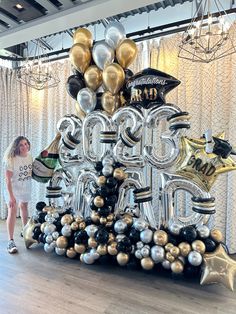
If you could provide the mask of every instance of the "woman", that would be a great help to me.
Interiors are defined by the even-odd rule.
[[[31,199],[31,188],[32,166],[32,157],[30,153],[30,142],[26,137],[22,136],[18,136],[9,146],[6,151],[4,156],[6,187],[5,199],[8,206],[7,228],[8,232],[9,240],[8,244],[7,249],[9,253],[15,253],[18,251],[14,241],[14,231],[16,220],[17,210],[18,206],[20,207],[22,224],[24,227],[27,222],[28,216],[28,203]]]

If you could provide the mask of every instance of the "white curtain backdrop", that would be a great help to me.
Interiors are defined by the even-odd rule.
[[[180,40],[180,34],[160,40],[146,41],[138,44],[139,55],[130,69],[135,73],[149,66],[171,74],[182,82],[177,88],[168,95],[167,101],[177,105],[184,111],[188,111],[192,115],[191,128],[187,135],[194,137],[200,137],[206,129],[212,128],[214,135],[224,131],[229,142],[236,147],[236,132],[235,128],[236,112],[236,97],[235,93],[236,87],[236,54],[209,64],[194,63],[178,58],[178,44]],[[71,74],[71,67],[68,61],[54,63],[61,81],[56,88],[40,91],[29,89],[17,82],[14,71],[0,67],[1,83],[0,90],[1,130],[0,155],[1,160],[6,147],[13,138],[19,135],[26,135],[32,143],[32,154],[35,158],[42,149],[50,143],[56,132],[57,121],[66,114],[75,113],[75,101],[67,94],[65,86],[66,80]],[[236,253],[236,172],[220,175],[211,192],[216,198],[216,213],[210,223],[224,233],[226,243],[231,253]],[[34,182],[33,187],[33,198],[30,209],[33,211],[37,202],[44,199],[45,191],[45,185]],[[6,217],[6,207],[3,201],[3,186],[4,174],[1,166],[1,178],[0,191],[1,195],[0,206],[1,219]]]

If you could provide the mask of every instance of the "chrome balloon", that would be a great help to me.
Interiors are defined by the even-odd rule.
[[[164,132],[161,136],[162,141],[167,144],[170,148],[169,152],[163,156],[158,155],[156,148],[150,145],[145,146],[143,152],[144,152],[144,156],[147,162],[151,165],[158,169],[165,169],[170,167],[173,165],[179,154],[179,141],[180,135],[182,131],[181,129],[174,131],[168,131]],[[148,129],[155,129],[160,125],[161,120],[166,120],[167,117],[176,113],[181,112],[181,111],[177,106],[165,105],[166,106],[156,107],[152,108],[149,112],[145,122]]]
[[[120,22],[116,21],[112,21],[106,26],[104,36],[106,41],[108,45],[114,49],[116,49],[119,44],[125,39],[125,30],[123,26]]]
[[[132,107],[125,107],[116,111],[112,118],[113,122],[116,124],[118,131],[119,135],[119,139],[113,150],[117,160],[123,164],[127,167],[137,167],[139,168],[144,167],[144,158],[140,155],[128,155],[125,149],[134,147],[140,140],[142,135],[144,123],[144,117],[140,111]],[[127,127],[127,122],[132,125]]]
[[[84,112],[87,114],[91,112],[95,109],[97,101],[96,93],[91,89],[89,88],[82,88],[78,93],[77,97],[77,101],[79,104],[83,112]]]
[[[181,190],[189,192],[193,196],[205,198],[209,198],[210,194],[206,192],[202,189],[195,183],[187,179],[175,174],[162,173],[161,176],[161,194],[160,192],[162,206],[161,211],[162,221],[167,222],[171,225],[175,223],[182,225],[182,227],[189,225],[198,224],[202,224],[207,222],[209,218],[209,215],[205,215],[197,213],[193,211],[188,215],[181,217],[179,211],[178,204],[175,204],[175,195],[176,191]]]
[[[108,65],[114,61],[115,53],[114,55],[114,50],[104,41],[99,41],[101,42],[97,42],[93,47],[92,53],[93,59],[96,65],[102,70]]]

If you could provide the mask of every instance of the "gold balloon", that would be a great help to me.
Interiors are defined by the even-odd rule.
[[[126,39],[121,42],[121,44],[117,47],[116,52],[116,57],[120,65],[124,68],[128,68],[131,63],[133,62],[137,55],[137,48],[136,44],[133,40],[129,39]]]
[[[117,261],[120,266],[124,266],[128,263],[129,259],[129,255],[125,253],[121,252],[119,254],[118,252],[116,259],[117,257]]]
[[[37,240],[32,238],[33,236],[33,231],[35,227],[39,227],[40,225],[40,223],[35,223],[34,219],[31,217],[28,221],[26,225],[24,227],[23,232],[23,236],[25,243],[25,245],[27,249],[30,248],[31,245],[38,242]]]
[[[50,206],[46,206],[41,210],[44,212],[54,212],[54,208]]]
[[[111,228],[113,226],[114,222],[112,221],[108,221],[105,226],[109,228]]]
[[[93,40],[91,32],[88,29],[84,28],[79,28],[74,32],[73,37],[73,41],[75,45],[77,43],[85,45],[86,47],[91,48],[93,44]]]
[[[40,226],[40,229],[43,234],[44,232],[45,227],[47,224],[47,222],[43,222]]]
[[[180,253],[180,251],[179,247],[173,246],[170,250],[171,255],[175,256],[173,257],[178,257]]]
[[[107,245],[100,244],[97,248],[97,253],[101,255],[106,255],[107,253]]]
[[[98,88],[102,83],[102,72],[96,65],[92,65],[88,67],[84,74],[84,78],[87,86],[88,87],[94,91],[96,91]]]
[[[192,180],[202,187],[204,190],[209,191],[220,173],[221,174],[232,170],[236,170],[236,165],[234,161],[231,157],[226,158],[222,158],[214,153],[206,153],[206,139],[192,139],[185,137],[181,137],[181,143],[180,156],[177,162],[177,166],[176,173],[188,178],[188,179]],[[222,140],[223,135],[219,136]]]
[[[120,104],[120,99],[118,95],[114,95],[109,91],[107,91],[103,93],[101,100],[101,102],[103,110],[107,112],[108,114],[113,115],[114,112],[119,108]]]
[[[217,229],[213,229],[210,231],[210,235],[211,237],[214,241],[218,242],[218,243],[223,241],[223,236],[221,231]]]
[[[104,206],[104,199],[100,196],[96,196],[94,199],[94,204],[96,207],[100,207],[99,208]]]
[[[144,257],[146,258],[142,258],[141,261],[141,265],[143,269],[147,270],[151,270],[154,266],[154,261],[149,257]]]
[[[165,250],[166,252],[170,252],[170,250],[175,246],[171,243],[167,243],[165,246]]]
[[[60,248],[67,248],[68,244],[68,241],[66,237],[65,236],[61,236],[57,238],[56,243],[57,247]]]
[[[236,261],[229,257],[225,251],[221,244],[217,248],[214,252],[204,254],[203,259],[203,270],[200,283],[201,285],[208,284],[217,283],[221,283],[232,291],[234,290],[234,279],[236,272]]]
[[[71,248],[67,249],[66,253],[67,257],[71,258],[75,258],[75,257],[77,254],[73,247],[69,247]]]
[[[102,186],[106,184],[106,177],[104,176],[99,176],[97,180],[97,184],[98,186]]]
[[[103,78],[103,82],[105,86],[113,95],[118,93],[122,86],[123,86],[125,78],[125,74],[124,71],[121,66],[115,63],[112,63],[105,67],[102,74]]]
[[[100,217],[98,213],[94,211],[92,211],[90,216],[92,221],[95,223],[98,223],[100,221]]]
[[[153,236],[153,240],[155,244],[162,246],[166,245],[168,241],[168,235],[165,231],[161,230],[158,230],[154,232]]]
[[[100,219],[100,223],[103,225],[105,225],[107,223],[107,219],[105,217],[101,217]]]
[[[107,221],[110,222],[114,220],[114,214],[112,213],[107,216]]]
[[[78,102],[75,103],[76,115],[80,118],[83,122],[83,120],[86,116],[86,114],[81,108]]]
[[[175,261],[175,257],[169,252],[167,252],[165,257],[166,259],[167,260],[171,263]]]
[[[98,244],[95,239],[96,238],[90,237],[88,240],[88,246],[92,248],[96,248]]]
[[[111,242],[115,241],[115,235],[113,233],[109,233],[109,236],[108,243],[112,243]]]
[[[127,214],[125,214],[122,218],[123,222],[124,220],[128,226],[131,226],[133,223],[133,217],[131,215]]]
[[[178,273],[182,273],[184,269],[183,263],[181,261],[177,260],[171,263],[171,268],[172,272],[178,274]]]
[[[191,247],[189,243],[185,242],[181,242],[178,246],[180,250],[180,254],[184,257],[188,256],[189,252],[190,254],[191,248]]]
[[[72,215],[70,214],[64,214],[66,215],[62,216],[61,220],[61,224],[64,226],[66,224],[71,224],[73,221],[74,220]]]
[[[75,253],[76,252],[79,254],[81,254],[85,252],[86,250],[86,249],[85,245],[81,244],[79,244],[75,243],[74,246]]]
[[[205,244],[200,240],[197,240],[193,241],[191,245],[192,245],[192,249],[195,251],[199,252],[200,254],[204,254],[206,249]]]
[[[116,168],[113,172],[113,174],[114,178],[115,178],[120,181],[125,179],[125,174],[124,170],[120,168]]]
[[[71,229],[75,231],[79,229],[79,224],[78,223],[74,221],[73,223],[72,221],[71,228]]]
[[[72,64],[79,72],[84,73],[85,71],[88,67],[90,63],[91,59],[91,55],[90,51],[85,45],[81,44],[74,44],[71,48],[69,52],[69,55],[70,61]]]
[[[118,254],[117,247],[117,242],[112,242],[108,245],[108,249],[107,247],[108,251],[108,252],[110,255],[114,255],[113,256]]]
[[[74,216],[75,223],[76,221],[78,224],[84,221],[84,220],[81,216],[78,215]]]
[[[80,230],[84,230],[86,228],[86,224],[83,220],[83,222],[79,223],[79,228]]]

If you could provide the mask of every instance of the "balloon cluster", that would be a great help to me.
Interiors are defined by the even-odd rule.
[[[125,31],[121,23],[115,21],[110,23],[106,26],[104,35],[105,40],[93,44],[92,34],[88,29],[82,28],[77,29],[73,36],[73,44],[69,53],[70,61],[74,69],[75,73],[68,78],[66,86],[68,92],[71,97],[77,100],[77,113],[82,117],[96,109],[102,109],[111,115],[119,108],[124,100],[122,91],[121,90],[127,79],[133,75],[132,71],[127,68],[134,60],[137,54],[137,48],[135,42],[126,38]]]

